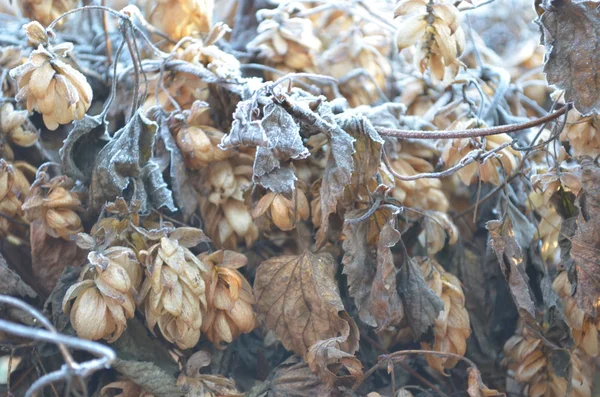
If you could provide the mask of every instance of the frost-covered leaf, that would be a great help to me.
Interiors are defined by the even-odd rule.
[[[177,386],[175,377],[166,372],[152,362],[128,361],[117,358],[112,364],[113,368],[123,376],[141,387],[146,391],[157,397],[172,397],[181,396],[184,392]]]
[[[358,359],[353,355],[340,350],[338,346],[344,342],[344,338],[339,337],[320,341],[311,346],[306,357],[306,361],[311,369],[330,386],[339,385],[351,386],[363,377],[362,365]],[[348,375],[337,375],[338,371],[343,367],[348,373]]]
[[[600,90],[600,75],[597,71],[600,60],[600,14],[598,10],[600,2],[596,1],[568,0],[544,0],[542,6],[545,11],[538,20],[542,28],[543,42],[546,47],[546,62],[544,69],[548,82],[565,91],[565,99],[570,102],[574,102],[576,109],[581,113],[585,115],[600,113],[600,98],[597,94]]]
[[[97,155],[110,139],[105,126],[100,117],[93,117],[85,115],[83,119],[74,121],[73,126],[67,137],[64,141],[63,145],[59,152],[61,160],[61,166],[64,174],[74,179],[85,183],[89,182]]]
[[[442,300],[430,289],[424,279],[419,266],[412,258],[407,257],[401,269],[396,276],[396,280],[398,292],[403,303],[405,315],[415,337],[419,339],[422,334],[426,333],[433,324],[444,307]]]
[[[394,227],[394,214],[389,209],[377,210],[368,220],[357,223],[345,223],[343,232],[345,237],[343,245],[344,253],[343,261],[344,267],[343,273],[347,275],[350,295],[354,298],[360,319],[367,324],[374,327],[380,327],[397,324],[403,317],[403,307],[396,286],[396,276],[397,270],[394,265],[391,249],[400,239],[400,234]],[[347,219],[356,218],[363,214],[364,210],[356,210],[346,213]]]
[[[262,120],[258,118],[258,109],[254,98],[238,102],[235,113],[233,115],[234,119],[229,134],[223,137],[220,147],[224,149],[240,146],[267,146],[268,140],[265,130],[262,124]]]
[[[319,341],[342,335],[348,337],[340,346],[341,350],[352,353],[358,349],[358,333],[356,323],[345,311],[340,297],[337,283],[335,279],[335,262],[329,253],[315,254],[306,251],[303,255],[276,257],[263,262],[258,268],[254,285],[254,291],[257,301],[256,305],[257,319],[266,330],[273,330],[286,348],[294,351],[304,357],[312,345]]]
[[[181,212],[185,221],[195,212],[198,204],[196,193],[191,182],[191,175],[185,165],[183,156],[172,135],[167,125],[166,118],[159,113],[157,117],[158,128],[157,135],[156,151],[166,150],[169,155],[169,168],[170,184],[173,192],[173,196],[178,208]],[[151,109],[148,113],[154,112]]]
[[[535,324],[536,310],[533,294],[529,285],[529,278],[526,272],[525,263],[521,249],[515,238],[515,234],[510,216],[508,216],[501,220],[495,220],[487,222],[486,226],[490,233],[490,244],[495,253],[502,272],[508,284],[511,294],[516,305],[520,316],[527,324],[531,325]]]
[[[303,159],[309,156],[308,150],[303,144],[300,134],[300,128],[289,113],[280,106],[272,103],[264,107],[264,117],[261,122],[262,127],[268,140],[266,146],[258,146],[253,169],[253,180],[268,189],[276,193],[291,193],[294,188],[296,177],[290,167],[289,161]]]
[[[142,203],[141,212],[146,213],[152,208],[166,207],[172,211],[176,211],[172,198],[171,192],[167,188],[157,164],[152,160],[153,148],[157,124],[148,119],[138,110],[131,119],[121,130],[117,131],[112,139],[99,153],[94,166],[90,188],[90,202],[92,210],[99,211],[106,201],[112,201],[119,196],[128,196],[133,200],[138,200]],[[123,194],[126,189],[128,194]]]

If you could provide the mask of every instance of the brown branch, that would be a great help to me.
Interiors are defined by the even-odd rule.
[[[483,128],[463,130],[418,131],[416,130],[402,130],[380,127],[376,127],[377,132],[381,135],[405,139],[454,139],[479,137],[517,132],[525,129],[532,128],[556,119],[567,112],[572,105],[567,104],[558,110],[545,116],[524,123],[512,124],[487,128]]]

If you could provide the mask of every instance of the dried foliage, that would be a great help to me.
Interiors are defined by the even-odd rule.
[[[249,396],[489,397],[502,395],[591,397],[597,388],[600,347],[600,163],[598,52],[600,19],[596,1],[507,2],[427,0],[336,1],[194,0],[0,0],[0,351],[0,391],[13,395],[64,394],[135,397]]]

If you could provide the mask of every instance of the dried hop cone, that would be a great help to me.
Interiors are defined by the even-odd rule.
[[[575,110],[571,110],[568,114],[567,119],[567,123],[560,136],[563,141],[568,140],[571,146],[572,153],[576,156],[589,156],[594,158],[600,154],[600,118],[596,115],[591,115],[587,117],[583,117],[580,113]]]
[[[23,213],[22,208],[22,201],[29,192],[30,188],[28,180],[19,168],[17,164],[10,164],[0,157],[0,212],[5,216],[0,218],[0,236],[4,237],[11,234],[15,226],[14,222],[11,222],[8,217],[18,220],[22,220]]]
[[[91,88],[84,75],[62,60],[73,47],[72,43],[64,43],[56,46],[40,44],[37,50],[33,50],[26,63],[11,70],[10,76],[17,80],[19,90],[16,97],[17,101],[25,101],[29,112],[35,110],[41,113],[46,127],[51,130],[55,130],[59,125],[82,119],[90,106],[93,94]],[[40,41],[41,34],[45,33],[39,23],[33,22],[25,26],[29,38],[33,41]]]
[[[244,255],[231,251],[220,250],[208,255],[204,255],[200,257],[203,262],[210,267],[207,280],[207,313],[202,325],[202,330],[210,341],[219,347],[222,342],[230,343],[242,333],[250,333],[255,327],[256,321],[252,306],[255,301],[251,286],[241,273],[237,269],[246,265],[247,259]]]
[[[418,42],[414,60],[417,67],[423,74],[428,67],[433,78],[439,81],[451,82],[457,74],[461,63],[457,58],[462,54],[465,44],[464,32],[460,26],[460,13],[454,5],[440,2],[433,4],[427,0],[401,0],[395,11],[395,17],[404,17],[399,23],[396,38],[398,49],[402,50]]]
[[[264,60],[271,66],[285,72],[292,72],[303,71],[307,72],[314,71],[315,65],[315,56],[321,48],[321,41],[315,36],[312,21],[306,18],[297,17],[293,15],[306,9],[301,3],[283,3],[280,7],[274,10],[261,9],[257,14],[257,18],[261,21],[257,29],[258,36],[246,45],[249,51],[259,51],[259,57]],[[272,79],[275,75],[267,73],[267,78]]]
[[[113,342],[118,339],[126,328],[127,319],[133,318],[135,311],[135,303],[133,295],[141,282],[142,270],[134,251],[125,247],[111,247],[102,252],[91,251],[88,255],[89,265],[84,268],[79,281],[68,289],[63,300],[63,311],[70,316],[71,324],[79,336],[86,339],[94,340],[105,339],[109,342]],[[69,307],[71,299],[75,299],[73,307]]]
[[[5,103],[0,105],[0,157],[10,160],[14,159],[14,154],[11,148],[8,144],[10,143],[22,147],[28,147],[34,145],[38,138],[38,134],[34,127],[29,121],[27,111],[16,111],[11,103]]]
[[[192,169],[198,169],[206,167],[211,163],[221,161],[227,159],[231,154],[231,150],[223,150],[218,147],[222,139],[225,134],[217,129],[208,125],[210,118],[208,114],[209,107],[205,103],[199,102],[195,102],[190,110],[185,122],[174,129],[177,145],[183,154],[186,167]]]
[[[199,197],[201,214],[204,221],[206,233],[219,248],[235,248],[240,240],[244,240],[247,246],[252,245],[258,236],[258,229],[253,220],[248,207],[244,201],[244,190],[251,185],[253,156],[238,153],[227,160],[214,163],[205,171],[205,179],[200,189],[201,193]]]
[[[556,374],[550,361],[551,353],[542,340],[526,329],[519,329],[516,334],[507,341],[504,346],[505,363],[516,380],[524,385],[524,395],[531,397],[563,397],[567,395],[568,384],[566,379]],[[571,390],[571,397],[591,397],[591,381],[583,369],[583,363],[576,354],[570,353],[572,367]]]
[[[203,33],[207,33],[210,29],[212,25],[212,17],[214,5],[212,0],[154,0],[146,2],[146,18],[150,23],[163,32],[172,40],[177,41],[187,36],[196,37]]]
[[[77,0],[21,0],[17,2],[24,17],[25,17],[33,21],[37,21],[44,26],[48,26],[55,19],[64,13],[76,7],[79,1]]]
[[[565,315],[571,327],[575,344],[586,354],[591,357],[596,357],[600,352],[599,346],[600,324],[600,318],[595,318],[591,317],[578,307],[575,299],[571,294],[571,284],[568,279],[568,273],[565,271],[559,274],[555,279],[553,283],[553,288],[563,300]]]
[[[495,135],[487,136],[484,141],[480,138],[466,138],[449,140],[443,144],[442,153],[442,160],[447,167],[455,166],[467,156],[475,156],[483,154],[485,152],[494,151],[494,153],[481,159],[482,163],[475,161],[460,169],[457,174],[461,181],[466,185],[470,185],[474,179],[475,175],[478,174],[482,182],[488,182],[499,186],[501,179],[501,171],[506,173],[506,177],[510,176],[517,170],[522,154],[511,147],[512,138],[506,134]],[[469,119],[456,124],[454,129],[459,130],[475,128],[482,125],[477,119]]]
[[[300,220],[308,220],[310,213],[310,209],[308,201],[304,192],[300,189],[296,189],[288,199],[284,194],[269,192],[260,199],[253,211],[252,215],[255,219],[266,214],[273,224],[281,230],[286,231],[292,230]]]
[[[206,307],[205,282],[204,277],[210,269],[192,253],[186,246],[195,246],[197,241],[190,243],[185,236],[186,230],[192,228],[179,228],[168,237],[164,237],[145,251],[139,252],[145,263],[147,276],[141,290],[140,299],[145,299],[143,304],[148,327],[152,332],[157,324],[161,333],[169,342],[174,343],[181,349],[187,349],[196,345],[200,337],[203,318]]]
[[[421,269],[428,286],[443,300],[444,308],[434,322],[434,331],[435,341],[433,345],[422,343],[424,349],[464,355],[466,350],[466,342],[470,335],[470,321],[465,305],[465,297],[459,280],[432,259],[426,259],[420,263]],[[442,373],[447,369],[453,368],[457,364],[458,359],[428,355],[426,359],[430,366]]]
[[[40,172],[38,178],[32,186],[29,196],[22,206],[25,213],[25,217],[29,222],[38,221],[42,222],[45,228],[47,234],[53,237],[60,237],[67,240],[83,230],[81,220],[77,212],[82,210],[80,201],[77,194],[69,190],[73,185],[72,180],[65,176],[60,176],[49,179],[48,175],[44,172]]]

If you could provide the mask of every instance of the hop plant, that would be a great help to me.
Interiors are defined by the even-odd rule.
[[[516,334],[507,341],[504,346],[505,362],[517,381],[524,384],[524,394],[530,397],[562,397],[566,395],[568,386],[566,378],[556,375],[549,360],[550,352],[541,340],[526,329],[519,329]],[[581,359],[575,354],[571,353],[572,374],[571,385],[571,397],[591,397],[591,380],[586,376]]]
[[[144,299],[143,304],[146,320],[149,329],[153,331],[157,325],[162,335],[170,342],[175,344],[182,349],[187,349],[196,345],[201,335],[201,328],[206,307],[205,276],[210,269],[187,248],[197,244],[197,240],[190,241],[186,236],[192,228],[180,228],[171,233],[169,237],[164,237],[144,251],[139,252],[146,269],[146,276],[141,289],[140,300]]]
[[[261,21],[257,29],[258,35],[246,45],[249,51],[258,51],[260,58],[265,60],[267,64],[284,72],[295,72],[299,71],[310,72],[315,70],[315,57],[322,45],[320,41],[313,32],[312,20],[294,16],[298,13],[307,9],[300,3],[282,4],[282,6],[274,10],[260,10],[257,14],[257,18]],[[273,75],[267,72],[267,78],[273,79]]]
[[[21,51],[20,47],[12,46],[8,46],[0,48],[0,73],[3,74],[8,73],[8,71],[20,65],[22,60]],[[3,94],[3,96],[9,97],[13,97],[16,95],[17,91],[15,82],[11,79],[3,79],[0,83],[0,90]]]
[[[24,26],[30,41],[41,43],[37,50],[33,51],[26,62],[10,71],[11,77],[17,80],[19,90],[16,97],[17,101],[24,101],[29,112],[36,110],[42,114],[44,123],[48,129],[55,130],[59,125],[82,119],[90,106],[93,94],[91,88],[84,75],[62,60],[73,47],[72,43],[64,43],[53,47],[47,43],[47,36],[41,25],[35,21]]]
[[[25,218],[30,222],[39,221],[45,226],[46,233],[53,237],[58,237],[69,240],[75,235],[83,230],[81,220],[77,212],[82,210],[80,201],[77,193],[70,191],[74,182],[65,176],[58,176],[51,179],[45,171],[38,172],[38,177],[33,184],[29,195],[22,207],[25,214]]]
[[[300,220],[308,220],[310,213],[309,204],[305,194],[301,189],[296,189],[289,199],[283,194],[278,194],[270,191],[261,198],[252,212],[252,216],[255,218],[265,215],[272,221],[275,226],[284,231],[292,230]]]
[[[560,140],[570,142],[572,154],[578,156],[586,156],[595,157],[600,154],[600,120],[596,115],[592,115],[585,117],[575,110],[570,110],[567,116],[567,123],[560,135]]]
[[[235,249],[239,240],[245,241],[247,246],[252,245],[258,236],[258,228],[254,223],[248,207],[244,201],[244,190],[251,185],[250,180],[252,173],[252,157],[239,153],[227,160],[214,163],[205,171],[205,178],[200,190],[199,198],[201,215],[205,223],[205,232],[218,247]]]
[[[466,351],[466,343],[471,333],[469,317],[465,305],[465,297],[459,280],[432,259],[427,259],[421,262],[421,270],[428,285],[442,300],[444,304],[444,308],[434,322],[433,330],[435,339],[433,346],[425,342],[421,344],[424,349],[457,354],[463,356]],[[458,359],[428,355],[426,359],[429,365],[442,373],[447,369],[453,368],[457,363]]]
[[[208,255],[201,255],[201,260],[210,268],[207,279],[207,313],[202,325],[202,330],[210,341],[219,347],[222,342],[230,343],[242,333],[250,333],[255,327],[256,321],[253,309],[254,297],[250,284],[237,269],[246,265],[247,259],[244,255],[231,251],[220,250]]]
[[[418,43],[414,59],[416,66],[423,74],[427,68],[431,71],[431,76],[439,81],[449,82],[453,80],[458,73],[461,63],[457,58],[462,54],[465,44],[464,32],[460,26],[460,15],[458,10],[454,5],[424,0],[401,0],[398,4],[395,11],[395,17],[404,17],[399,22],[396,37],[397,46],[400,51]]]
[[[575,344],[579,348],[586,354],[591,357],[596,357],[600,352],[599,346],[600,330],[600,319],[591,317],[578,307],[576,301],[571,294],[571,284],[568,279],[568,275],[566,271],[562,271],[555,279],[553,283],[553,288],[563,300],[565,315],[571,327]]]
[[[521,157],[520,153],[509,145],[498,150],[496,155],[483,159],[483,163],[473,162],[460,169],[457,174],[461,181],[466,185],[470,185],[474,179],[475,175],[479,175],[481,182],[488,182],[496,185],[500,185],[500,162],[507,177],[511,175],[518,167]],[[487,151],[497,149],[502,145],[508,144],[512,141],[511,137],[506,134],[495,135],[487,136],[484,142],[481,138],[459,139],[449,140],[443,144],[442,151],[442,160],[447,167],[451,167],[456,165],[467,155],[478,148]],[[459,130],[476,127],[478,122],[476,118],[456,123],[455,129]]]
[[[156,0],[146,2],[146,18],[150,23],[163,32],[172,40],[177,41],[185,37],[197,37],[201,34],[209,31],[212,25],[212,17],[214,5],[212,0]]]
[[[79,336],[86,339],[94,340],[105,339],[110,343],[118,339],[126,328],[127,319],[133,318],[135,311],[135,303],[133,295],[139,288],[142,276],[142,270],[134,252],[131,248],[115,246],[107,249],[102,252],[93,251],[88,254],[88,265],[84,267],[79,281],[71,286],[67,291],[63,300],[63,311],[70,316],[71,324]],[[70,308],[70,302],[75,298],[74,306]]]

